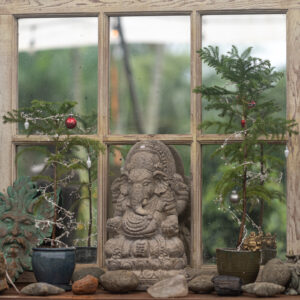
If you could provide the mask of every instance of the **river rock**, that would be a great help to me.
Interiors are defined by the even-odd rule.
[[[187,282],[185,276],[181,275],[178,275],[171,277],[158,282],[152,286],[147,289],[147,291],[152,297],[157,298],[168,298],[179,297],[183,297],[188,295],[188,287]]]
[[[214,289],[218,295],[223,296],[236,296],[240,295],[242,291],[241,287],[242,285],[242,281],[239,277],[224,275],[218,275],[220,276],[215,276],[212,280],[212,281],[214,285]]]
[[[81,279],[74,282],[72,286],[72,290],[74,294],[82,295],[93,294],[96,292],[97,288],[99,283],[97,278],[93,276],[90,275],[86,275],[85,277]]]
[[[122,293],[131,291],[136,290],[139,284],[139,282],[138,278],[133,272],[125,270],[120,270],[116,271],[108,271],[100,277],[100,283],[104,289],[114,293]]]
[[[86,268],[81,268],[75,271],[72,276],[72,282],[74,282],[83,278],[88,275],[90,275],[96,277],[100,282],[100,278],[105,272],[104,270],[98,267],[84,267]]]
[[[283,286],[285,286],[288,284],[291,277],[291,271],[288,266],[283,263],[280,259],[275,258],[275,259],[270,260],[264,267],[261,273],[260,280],[262,282],[268,282]]]
[[[47,283],[39,282],[37,283],[33,283],[28,285],[23,288],[22,288],[20,292],[27,295],[40,296],[55,295],[60,294],[65,292],[65,290],[56,286]]]
[[[268,282],[254,282],[256,283],[252,283],[245,285],[242,286],[242,290],[245,292],[252,294],[254,294],[259,297],[271,297],[281,293],[285,290],[285,287],[280,285]]]
[[[210,275],[201,275],[194,278],[190,281],[188,283],[189,290],[194,291],[192,292],[203,294],[212,292],[214,289],[214,285],[212,281],[212,276]]]
[[[218,274],[216,269],[196,268],[187,267],[183,270],[185,271],[187,281],[189,281],[196,277],[197,277],[201,275],[206,276],[211,276],[211,278],[212,278]]]

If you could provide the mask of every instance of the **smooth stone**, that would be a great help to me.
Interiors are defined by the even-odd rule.
[[[41,296],[54,295],[60,294],[65,292],[65,290],[63,289],[47,283],[39,282],[37,283],[33,283],[28,285],[23,288],[22,288],[20,292],[27,295]]]
[[[88,275],[90,275],[96,277],[100,282],[100,278],[105,272],[104,270],[98,267],[84,267],[86,268],[81,268],[75,271],[72,276],[72,282],[74,282],[83,278]]]
[[[214,285],[214,289],[218,295],[223,296],[236,296],[240,295],[242,291],[241,287],[242,285],[242,281],[239,277],[224,275],[218,275],[220,276],[215,276],[212,280],[212,281]]]
[[[188,287],[186,278],[182,275],[176,275],[176,276],[166,279],[163,280],[156,283],[152,286],[147,289],[147,291],[152,297],[157,298],[168,298],[179,297],[183,297],[188,295]]]
[[[289,283],[291,276],[291,272],[288,266],[283,263],[280,259],[275,258],[275,259],[270,260],[264,267],[261,273],[260,280],[262,282],[268,282],[276,284],[283,286],[285,286]]]
[[[207,276],[211,276],[211,278],[217,275],[219,275],[218,274],[217,270],[212,269],[212,270],[207,269],[203,268],[199,268],[199,269],[196,268],[186,267],[184,270],[186,274],[186,278],[188,282],[189,281],[196,277],[201,276],[199,275]]]
[[[284,293],[287,295],[293,296],[298,295],[298,293],[295,289],[291,288],[289,289],[287,289],[289,290]]]
[[[268,282],[254,282],[256,283],[252,283],[245,285],[242,286],[242,290],[245,292],[252,294],[254,294],[259,297],[271,297],[281,293],[284,292],[285,288],[285,287],[280,285]]]
[[[131,291],[136,290],[139,284],[139,280],[138,278],[133,272],[125,270],[119,270],[115,271],[108,271],[100,277],[100,283],[104,289],[114,293],[123,293]]]
[[[214,285],[212,281],[211,281],[213,276],[209,275],[201,275],[194,278],[190,281],[188,282],[188,286],[189,290],[194,291],[192,292],[203,294],[212,292],[214,289]]]
[[[98,278],[95,277],[90,275],[86,275],[85,277],[81,279],[74,282],[72,286],[72,292],[75,294],[81,295],[94,294],[96,291],[99,283]]]

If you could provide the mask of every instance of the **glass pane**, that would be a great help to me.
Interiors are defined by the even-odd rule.
[[[230,167],[219,155],[212,157],[212,155],[221,145],[203,145],[202,159],[203,163],[202,168],[203,179],[202,184],[202,195],[203,225],[202,229],[203,237],[203,255],[204,263],[215,263],[215,248],[235,248],[238,240],[239,228],[236,217],[240,218],[239,204],[231,203],[229,197],[225,199],[222,205],[216,191],[216,185],[222,176],[223,172]],[[283,193],[283,198],[281,201],[275,197],[268,202],[264,201],[264,208],[262,229],[265,234],[269,232],[273,235],[276,234],[277,248],[277,256],[282,259],[285,259],[286,249],[286,171],[284,152],[285,146],[264,145],[264,154],[274,156],[278,158],[282,161],[282,166],[271,167],[270,163],[264,166],[271,169],[268,172],[270,181],[266,184],[269,188]],[[259,225],[259,218],[261,203],[258,199],[256,203],[248,203],[247,209],[250,217],[254,223],[248,220],[246,226],[248,235],[251,231],[258,232],[257,225]]]
[[[98,72],[97,68],[98,62],[98,31],[97,18],[46,18],[42,19],[19,19],[19,70],[18,68],[19,101],[18,106],[21,108],[29,106],[34,99],[52,102],[73,101],[79,103],[75,106],[74,113],[80,115],[84,119],[86,115],[92,115],[90,123],[87,128],[82,128],[87,133],[95,133],[97,125],[97,100]]]
[[[266,99],[274,99],[276,104],[281,107],[280,116],[285,118],[286,112],[286,80],[285,76],[286,62],[286,19],[285,15],[226,15],[220,16],[210,15],[203,17],[202,21],[203,47],[211,46],[218,46],[221,54],[225,54],[231,50],[232,45],[236,46],[241,54],[247,47],[253,47],[251,56],[269,60],[276,71],[283,71],[284,75],[276,87],[266,91],[264,95]],[[221,85],[219,86],[230,88],[229,82],[217,75],[215,71],[205,63],[202,64],[202,78],[203,84],[208,86]],[[204,121],[209,120],[221,120],[225,118],[219,116],[221,111],[205,109],[208,103],[206,98],[203,97],[203,105],[202,118]],[[217,127],[210,127],[202,131],[205,133],[217,133]],[[258,99],[253,99],[253,101],[258,101]]]
[[[178,210],[180,213],[178,218],[179,222],[179,237],[182,241],[184,245],[188,260],[189,262],[190,250],[190,241],[191,213],[190,196],[188,187],[190,186],[190,146],[182,145],[175,145],[170,147],[176,163],[176,171],[180,176],[174,178],[181,178],[182,181],[170,183],[173,187],[173,191],[172,195],[176,196]],[[118,183],[118,179],[121,175],[121,170],[126,171],[125,160],[129,151],[134,146],[130,145],[118,145],[110,147],[109,166],[109,180],[108,213],[108,218],[112,218],[118,215],[116,212],[118,206],[117,201],[121,199],[124,191],[124,187],[121,189],[117,187]],[[153,194],[147,196],[146,194],[144,199],[139,199],[141,202],[146,200],[149,202],[141,206],[149,209],[149,203],[155,203],[157,196],[154,192]],[[129,195],[127,200],[126,195],[123,200],[129,202],[133,199]],[[109,232],[108,235],[109,239],[114,237],[113,233]],[[181,189],[182,187],[183,191],[174,192],[176,188]],[[160,202],[164,201],[162,194],[160,200]],[[154,209],[151,213],[158,212]],[[185,195],[184,189],[187,191]],[[160,204],[156,204],[157,208]],[[127,207],[131,205],[130,203]]]
[[[80,255],[82,260],[77,262],[86,263],[96,263],[96,257],[89,254],[85,254],[89,257],[83,257],[85,255],[80,247],[91,247],[88,251],[92,252],[96,255],[97,235],[97,159],[91,154],[91,166],[88,170],[86,163],[87,157],[87,153],[85,149],[81,147],[77,148],[65,155],[64,165],[69,164],[70,168],[61,168],[57,165],[57,172],[59,196],[58,204],[59,208],[58,212],[59,218],[57,222],[62,221],[63,227],[61,228],[57,227],[56,232],[56,238],[63,243],[69,246],[76,246],[80,252],[76,254],[77,259]],[[53,165],[48,164],[50,153],[54,153],[55,150],[53,146],[17,146],[18,157],[17,166],[17,176],[30,176],[37,184],[42,194],[53,191],[53,179],[54,172]],[[73,165],[78,161],[83,163],[80,167],[76,168]],[[54,196],[50,196],[46,199],[52,200]]]
[[[113,134],[145,133],[149,134],[168,133],[190,133],[190,22],[188,16],[158,16],[156,17],[111,17],[110,52],[110,129]]]

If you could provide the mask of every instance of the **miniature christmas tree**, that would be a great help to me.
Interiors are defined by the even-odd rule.
[[[221,118],[217,120],[206,120],[199,127],[205,129],[212,126],[216,128],[217,133],[231,134],[213,155],[220,155],[229,167],[225,168],[221,178],[216,187],[216,191],[222,203],[234,190],[236,194],[230,197],[236,200],[241,199],[241,215],[239,235],[237,245],[239,250],[243,240],[246,223],[247,211],[250,205],[254,205],[258,201],[269,201],[273,198],[283,198],[282,193],[273,189],[266,183],[275,179],[271,176],[272,168],[276,168],[281,162],[275,155],[266,155],[263,150],[266,143],[261,138],[268,139],[275,137],[283,139],[287,133],[291,135],[296,133],[294,120],[288,120],[278,117],[278,113],[281,109],[274,100],[266,97],[265,91],[274,87],[282,77],[283,73],[275,71],[268,60],[263,60],[251,56],[251,47],[240,54],[235,46],[225,55],[220,55],[218,47],[209,46],[198,51],[203,61],[213,68],[219,76],[227,82],[225,86],[198,86],[194,91],[201,94],[208,102],[206,109],[218,111]],[[240,141],[231,142],[229,137],[238,137]]]
[[[97,157],[100,151],[103,151],[103,146],[99,141],[84,137],[70,135],[70,133],[84,133],[77,127],[77,120],[71,113],[76,103],[74,102],[63,102],[57,103],[35,100],[33,100],[30,107],[9,112],[3,118],[4,123],[9,122],[24,124],[25,132],[28,135],[36,134],[45,136],[49,138],[49,143],[54,149],[54,151],[44,147],[30,147],[30,150],[34,149],[43,152],[46,156],[45,166],[44,170],[51,167],[52,175],[39,175],[33,180],[42,180],[48,184],[39,188],[45,199],[53,204],[54,208],[54,216],[52,222],[51,246],[58,246],[63,244],[61,241],[62,237],[69,235],[70,231],[76,227],[76,221],[74,221],[74,214],[60,206],[58,202],[61,187],[69,183],[74,176],[76,170],[81,170],[86,168],[89,170],[91,166],[90,155],[86,162],[77,156],[76,152],[80,146],[85,148],[89,154],[93,153],[93,157]],[[57,238],[56,231],[59,227],[63,232]],[[60,211],[64,216],[59,218]],[[91,192],[89,196],[91,199]]]

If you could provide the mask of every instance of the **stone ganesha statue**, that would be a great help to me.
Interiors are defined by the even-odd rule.
[[[105,245],[106,265],[109,270],[116,270],[120,269],[131,270],[139,277],[140,281],[139,289],[144,289],[162,279],[171,276],[182,273],[187,261],[184,245],[178,234],[179,230],[178,217],[184,210],[189,199],[189,189],[182,176],[176,172],[176,161],[173,154],[175,150],[171,149],[162,142],[153,140],[140,142],[134,145],[129,152],[120,176],[112,184],[112,195],[114,207],[114,217],[107,220],[107,229],[114,234],[114,237],[108,240]]]

